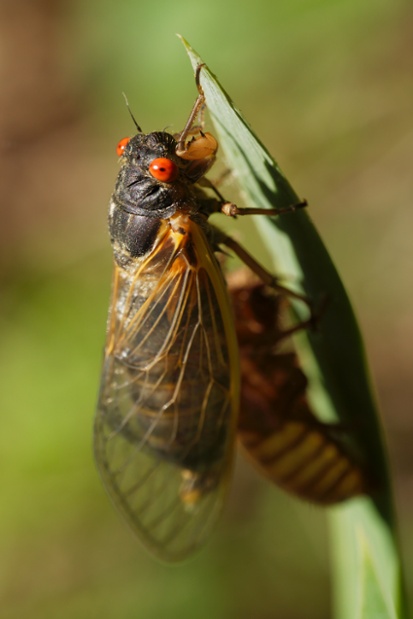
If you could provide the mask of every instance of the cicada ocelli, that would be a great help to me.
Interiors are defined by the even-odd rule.
[[[241,214],[278,214],[278,210],[240,209],[226,201],[205,177],[215,160],[218,143],[214,137],[195,124],[205,105],[197,69],[197,81],[199,94],[184,130],[175,136],[164,131],[144,134],[137,125],[137,134],[118,143],[121,167],[109,208],[109,226],[114,255],[114,271],[106,348],[95,428],[95,455],[103,481],[114,502],[147,546],[164,561],[181,561],[202,545],[220,513],[232,468],[240,402],[240,378],[239,355],[233,314],[225,280],[215,253],[229,248],[253,269],[265,284],[280,289],[276,279],[262,267],[233,239],[207,221],[212,213],[222,212],[231,216]],[[307,302],[299,294],[289,293]]]

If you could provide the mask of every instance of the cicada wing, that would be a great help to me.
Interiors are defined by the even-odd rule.
[[[220,512],[226,487],[225,478],[229,472],[229,461],[225,462],[218,474],[219,478],[213,488],[207,492],[201,490],[201,496],[192,503],[185,501],[185,480],[184,469],[171,462],[161,459],[141,445],[128,439],[126,433],[114,432],[101,415],[96,419],[95,432],[95,452],[101,475],[107,490],[114,503],[148,548],[161,559],[167,561],[179,561],[185,559],[204,543]]]
[[[124,273],[116,267],[112,307],[99,403],[95,426],[95,455],[104,483],[112,499],[151,550],[166,562],[182,560],[203,544],[220,512],[232,463],[238,395],[236,364],[236,343],[224,284],[218,265],[201,232],[194,225],[186,236],[191,238],[190,248],[179,245],[169,232],[153,253],[132,272]]]

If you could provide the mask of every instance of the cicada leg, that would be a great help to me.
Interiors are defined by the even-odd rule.
[[[219,211],[228,216],[235,218],[238,216],[253,215],[277,216],[281,214],[292,213],[300,209],[307,207],[308,203],[305,199],[296,203],[290,205],[286,207],[272,209],[248,207],[240,208],[234,203],[226,200],[216,186],[217,183],[212,183],[209,179],[204,177],[197,182],[202,186],[211,189],[215,194],[219,200]],[[228,175],[230,171],[225,171],[223,177]],[[221,177],[217,182],[221,182]]]
[[[178,142],[176,153],[180,156],[186,152],[187,148],[186,141],[189,136],[201,132],[201,136],[204,128],[204,120],[205,98],[199,79],[201,69],[204,65],[202,64],[197,66],[195,77],[196,84],[199,94],[194,104],[184,128],[180,133],[175,135]],[[199,115],[199,125],[195,125],[195,120]]]
[[[243,263],[251,269],[258,277],[262,283],[279,292],[287,296],[301,301],[307,305],[310,315],[309,323],[314,325],[315,319],[315,314],[312,300],[305,295],[295,291],[279,283],[279,279],[266,269],[246,250],[233,238],[218,232],[218,243],[222,244],[233,251]]]
[[[309,205],[306,200],[302,200],[302,201],[283,208],[268,209],[266,208],[240,208],[232,202],[224,202],[222,205],[221,210],[225,215],[233,217],[248,215],[259,215],[276,216],[281,214],[294,212],[299,209],[304,208]]]

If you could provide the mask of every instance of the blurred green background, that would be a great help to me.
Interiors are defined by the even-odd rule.
[[[330,589],[324,512],[291,499],[261,480],[240,460],[226,511],[209,545],[191,563],[173,568],[160,565],[147,555],[112,508],[95,471],[91,447],[91,429],[98,384],[111,277],[111,255],[106,228],[107,205],[117,171],[116,143],[133,130],[121,93],[126,92],[135,115],[145,131],[182,128],[196,94],[189,62],[175,32],[183,34],[211,67],[280,164],[297,191],[310,201],[310,212],[346,283],[360,320],[381,405],[392,463],[410,598],[413,590],[413,531],[412,376],[413,356],[412,231],[413,79],[413,12],[411,3],[389,0],[320,0],[175,2],[26,0],[3,0],[0,6],[1,91],[0,96],[1,159],[0,176],[1,202],[0,413],[0,614],[7,619],[91,618],[246,619],[329,618]]]

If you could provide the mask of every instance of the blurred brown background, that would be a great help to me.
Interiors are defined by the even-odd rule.
[[[91,430],[98,383],[110,286],[111,257],[106,228],[106,208],[117,171],[116,143],[133,129],[121,94],[124,90],[143,130],[181,129],[196,94],[189,62],[175,32],[183,34],[211,67],[280,164],[297,191],[309,200],[312,216],[346,283],[360,320],[380,402],[392,463],[410,596],[413,589],[412,399],[413,335],[412,248],[413,62],[413,12],[410,3],[386,0],[351,0],[235,1],[194,4],[161,0],[155,5],[126,1],[3,0],[0,6],[0,169],[1,219],[0,394],[2,429],[0,436],[0,605],[2,617],[13,619],[167,617],[171,619],[329,618],[330,591],[324,513],[299,503],[259,480],[246,464],[240,462],[227,510],[208,547],[188,565],[170,568],[158,564],[142,550],[109,504],[94,468],[91,449]]]

